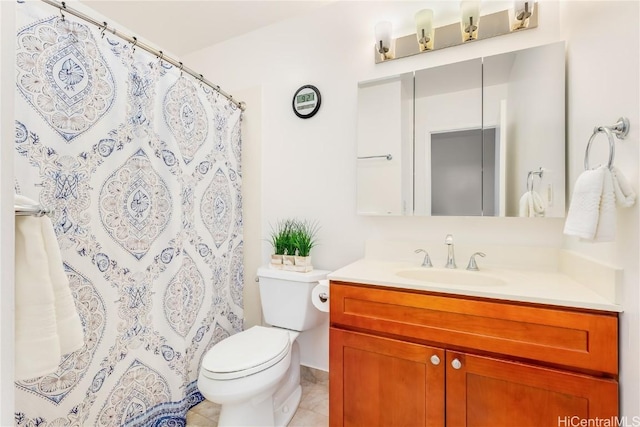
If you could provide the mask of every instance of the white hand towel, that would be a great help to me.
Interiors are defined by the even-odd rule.
[[[64,355],[82,348],[84,344],[84,335],[82,326],[69,285],[69,281],[64,269],[59,246],[51,221],[48,217],[42,217],[42,231],[44,242],[44,247],[48,257],[49,271],[54,293],[55,301],[56,318],[61,354]]]
[[[596,169],[584,171],[578,178],[575,185],[566,219],[564,230],[564,234],[577,236],[584,239],[593,239],[596,233],[600,212],[600,205],[604,182],[604,174],[607,167],[601,167]]]
[[[614,166],[612,170],[613,178],[614,191],[617,205],[623,207],[630,207],[634,204],[636,199],[636,195],[627,180],[621,172]]]
[[[523,194],[519,201],[519,216],[522,217],[528,217],[529,213],[528,209],[529,207],[529,203],[528,198],[529,200],[528,192]]]
[[[83,332],[63,267],[59,250],[51,222],[48,217],[16,216],[15,253],[15,379],[28,379],[55,372],[60,362],[61,355],[81,348],[83,344]],[[36,203],[22,196],[15,196],[15,203],[22,205],[35,205]]]
[[[605,165],[596,169],[584,171],[578,178],[572,197],[564,228],[564,234],[577,236],[584,240],[598,242],[611,241],[615,240],[616,222],[616,213],[613,174]]]
[[[542,199],[537,192],[533,191],[528,191],[523,194],[520,200],[519,205],[519,217],[540,217],[544,216],[545,212],[545,207]]]
[[[611,171],[607,168],[605,168],[603,178],[603,186],[601,200],[600,199],[599,217],[596,232],[592,240],[594,242],[606,242],[615,240],[616,228],[616,206],[614,190],[613,175]]]

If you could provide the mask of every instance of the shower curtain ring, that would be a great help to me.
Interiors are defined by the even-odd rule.
[[[105,32],[107,28],[108,25],[106,21],[105,22],[104,20],[103,25],[101,32],[101,38],[104,38]]]
[[[63,12],[63,8],[66,9],[66,5],[65,2],[61,2],[62,7],[60,8],[59,9],[62,21],[65,21],[65,16]]]
[[[183,74],[183,70],[184,66],[182,62],[179,62],[180,66],[179,68],[180,72],[180,75],[182,78]]]
[[[164,54],[162,50],[160,50],[159,53],[160,54],[159,59],[160,65],[161,65],[163,60]]]
[[[135,51],[136,46],[138,41],[136,36],[133,36],[132,39],[133,39],[132,46],[132,53],[136,52]]]

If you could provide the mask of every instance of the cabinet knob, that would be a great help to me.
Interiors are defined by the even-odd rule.
[[[451,362],[451,366],[455,369],[457,370],[461,368],[462,367],[462,363],[456,358]]]
[[[440,358],[436,355],[432,355],[430,359],[431,363],[436,366],[440,364]]]

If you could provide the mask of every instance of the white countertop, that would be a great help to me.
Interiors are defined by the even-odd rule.
[[[491,285],[477,285],[443,284],[405,278],[395,274],[402,270],[416,270],[422,268],[418,264],[410,262],[390,262],[366,259],[362,259],[330,273],[327,279],[370,285],[384,286],[403,289],[409,289],[512,301],[544,304],[567,307],[600,310],[612,312],[622,312],[622,307],[607,299],[565,274],[557,272],[485,267],[481,269],[480,274],[500,279],[505,284]],[[476,274],[475,272],[468,272],[463,268],[459,268],[455,271]],[[433,270],[446,270],[441,268],[433,268]]]

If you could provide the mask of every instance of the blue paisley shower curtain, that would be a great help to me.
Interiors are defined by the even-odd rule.
[[[63,356],[56,372],[42,377],[16,380],[16,425],[25,426],[182,426],[187,409],[202,400],[195,383],[203,354],[216,342],[242,329],[243,248],[240,149],[241,111],[224,97],[166,63],[108,33],[68,16],[63,19],[56,9],[36,1],[19,1],[17,6],[15,167],[16,191],[36,200],[44,207],[56,209],[52,219],[75,302],[82,321],[85,343],[82,350]]]

